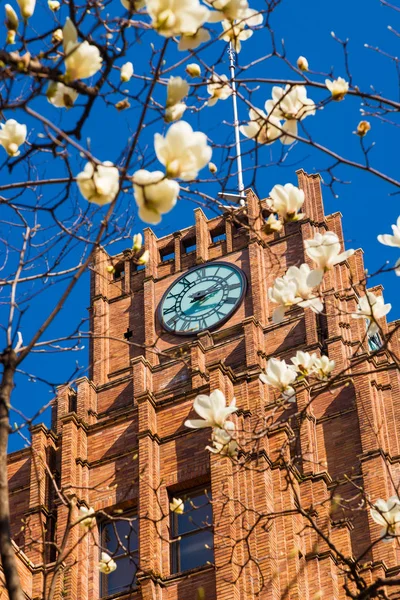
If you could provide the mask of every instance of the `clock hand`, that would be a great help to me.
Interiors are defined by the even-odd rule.
[[[196,302],[200,300],[203,300],[204,298],[212,293],[216,293],[218,291],[219,287],[217,284],[206,290],[197,292],[190,295],[191,299],[192,297],[191,303]]]

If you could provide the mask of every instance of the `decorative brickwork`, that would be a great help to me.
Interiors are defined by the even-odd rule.
[[[343,579],[328,545],[311,530],[295,509],[299,498],[303,507],[318,506],[317,524],[346,555],[360,555],[380,532],[367,511],[358,511],[350,520],[338,519],[329,510],[333,480],[338,482],[337,492],[348,500],[354,493],[353,481],[373,498],[390,496],[399,482],[400,436],[400,375],[384,351],[370,358],[367,347],[354,358],[352,345],[365,337],[364,321],[349,318],[355,307],[357,286],[363,276],[362,250],[325,275],[326,317],[319,318],[309,309],[292,309],[280,325],[273,324],[267,289],[289,266],[307,262],[302,240],[330,229],[342,237],[340,213],[324,216],[319,176],[298,172],[299,185],[305,192],[305,220],[285,225],[283,232],[265,235],[262,226],[266,204],[248,190],[246,212],[207,220],[200,208],[195,211],[195,225],[160,239],[148,228],[144,240],[151,257],[145,269],[137,270],[128,253],[113,258],[112,264],[124,261],[123,276],[116,278],[105,270],[112,260],[100,250],[93,265],[91,289],[91,321],[94,334],[91,350],[91,379],[81,378],[73,389],[60,387],[50,430],[38,425],[32,432],[32,451],[24,449],[9,456],[9,474],[13,527],[22,583],[28,599],[39,600],[50,584],[54,562],[43,563],[42,529],[61,546],[67,521],[77,519],[79,505],[106,511],[135,509],[140,518],[138,590],[120,597],[148,600],[195,600],[198,588],[204,588],[205,600],[292,599],[311,600],[322,590],[324,599],[344,599]],[[344,377],[328,391],[321,392],[310,405],[305,387],[297,390],[297,405],[272,411],[268,434],[259,438],[258,469],[239,469],[229,459],[208,454],[209,430],[194,431],[184,427],[196,395],[220,388],[229,398],[236,397],[239,411],[232,417],[239,429],[251,431],[274,400],[271,388],[260,383],[259,374],[270,356],[289,359],[298,349],[327,354],[336,361],[336,373],[350,366]],[[163,332],[155,312],[165,291],[178,276],[194,265],[221,258],[242,268],[250,284],[244,301],[228,322],[214,331],[182,338]],[[168,518],[169,494],[210,483],[214,505],[215,565],[171,576]],[[91,537],[98,540],[97,528],[79,544],[80,529],[75,526],[66,543],[69,552],[53,588],[55,600],[95,600],[99,598],[98,550]],[[399,559],[394,544],[378,543],[364,555],[366,579],[398,572]],[[77,498],[71,515],[55,492],[49,477],[50,471],[65,495]],[[297,454],[293,488],[287,485],[282,461]],[[257,513],[270,514],[286,510],[287,516],[257,523]],[[245,527],[253,528],[247,545],[243,542]],[[225,233],[225,239],[213,243],[213,232]],[[302,423],[287,419],[302,410]],[[242,506],[247,508],[246,518],[239,517]],[[174,257],[163,262],[162,256],[172,253]],[[392,325],[381,323],[386,333]]]

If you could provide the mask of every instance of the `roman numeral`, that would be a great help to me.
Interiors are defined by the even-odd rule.
[[[170,328],[174,328],[174,327],[179,319],[179,317],[175,315],[175,316],[166,323]]]
[[[166,315],[174,311],[175,309],[175,303],[174,305],[168,308],[163,310],[164,315]]]
[[[180,328],[181,331],[185,331],[189,330],[191,323],[190,319],[184,319],[183,322],[182,326]]]
[[[202,329],[206,329],[207,327],[207,323],[205,319],[204,318],[200,318],[198,321],[199,325],[199,328]]]
[[[200,268],[195,271],[195,273],[196,277],[201,280],[202,278],[203,280],[206,276],[206,272],[204,268]]]

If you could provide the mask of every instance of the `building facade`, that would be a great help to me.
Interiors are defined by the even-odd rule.
[[[289,266],[308,262],[302,243],[319,231],[332,230],[342,241],[341,214],[324,215],[319,176],[298,172],[299,186],[305,191],[304,220],[287,224],[280,233],[266,234],[263,228],[267,205],[248,190],[246,210],[208,220],[200,208],[195,210],[195,225],[159,239],[150,229],[145,229],[145,246],[151,255],[144,269],[136,266],[129,251],[114,258],[99,250],[92,270],[91,301],[92,344],[90,377],[77,380],[75,388],[61,387],[53,411],[52,427],[34,426],[31,446],[9,456],[13,535],[23,588],[28,599],[91,600],[108,597],[154,600],[242,600],[252,598],[303,600],[344,598],[344,569],[337,556],[362,556],[365,581],[398,574],[400,558],[396,542],[370,545],[380,531],[362,505],[360,489],[373,500],[391,496],[399,482],[400,432],[397,410],[400,406],[400,376],[387,350],[372,352],[374,341],[367,338],[364,321],[352,319],[364,273],[362,250],[324,275],[325,313],[318,316],[309,309],[292,308],[282,323],[274,325],[267,290]],[[176,335],[173,301],[159,309],[171,284],[195,267],[217,264],[235,265],[244,273],[247,287],[239,288],[228,282],[227,303],[220,315],[211,308],[208,320],[178,323],[186,335]],[[325,354],[336,361],[337,380],[310,400],[306,386],[297,386],[295,404],[276,405],[276,393],[258,378],[270,356],[288,360],[298,349]],[[232,418],[247,446],[236,461],[206,451],[211,429],[189,430],[183,422],[195,416],[192,408],[195,395],[221,389],[229,401],[235,396],[238,409]],[[81,506],[95,508],[97,525],[88,531],[75,525]],[[113,556],[118,568],[110,575],[101,575],[97,567],[101,548]],[[172,498],[184,499],[185,515],[170,512]],[[317,534],[298,505],[312,516],[322,535]],[[383,332],[389,335],[395,324],[382,323]],[[392,338],[393,351],[399,355],[398,340]],[[161,318],[173,325],[162,327]],[[193,300],[202,296],[195,290]]]

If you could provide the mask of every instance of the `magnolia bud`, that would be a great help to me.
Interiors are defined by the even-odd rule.
[[[127,99],[123,99],[115,104],[115,108],[119,111],[121,111],[130,108],[131,105]]]
[[[208,167],[210,172],[214,174],[215,173],[216,173],[218,169],[217,170],[217,166],[212,162],[209,162]]]
[[[115,268],[112,266],[107,266],[106,268],[107,272],[112,274],[115,273]]]
[[[357,131],[356,132],[360,137],[364,137],[368,132],[371,128],[371,126],[369,122],[367,121],[360,121],[357,127]]]
[[[307,59],[303,56],[299,56],[297,63],[298,68],[303,71],[308,71],[309,66],[308,63]]]
[[[6,4],[5,7],[6,19],[6,23],[5,23],[8,30],[10,30],[17,31],[19,23],[18,17],[15,11],[10,4]]]
[[[121,67],[121,71],[120,76],[122,82],[128,82],[131,78],[133,74],[134,71],[132,62],[127,62]]]
[[[132,250],[135,252],[139,252],[142,247],[143,237],[141,233],[140,233],[133,235],[133,245]]]
[[[63,40],[63,32],[61,28],[60,28],[56,30],[55,30],[52,35],[52,43],[56,43],[64,41]]]
[[[17,0],[21,13],[24,19],[29,19],[33,14],[35,9],[36,1],[37,0]]]
[[[187,64],[186,70],[185,68],[187,74],[192,77],[200,77],[201,75],[201,70],[200,66],[196,63],[192,63],[188,65]]]
[[[60,7],[60,2],[57,0],[48,0],[48,7],[54,12],[56,12]]]
[[[145,250],[142,255],[138,258],[138,264],[144,265],[148,262],[149,258],[149,251],[147,250]]]
[[[11,44],[9,45],[15,44],[16,31],[11,29],[7,32],[6,43],[7,44]]]

